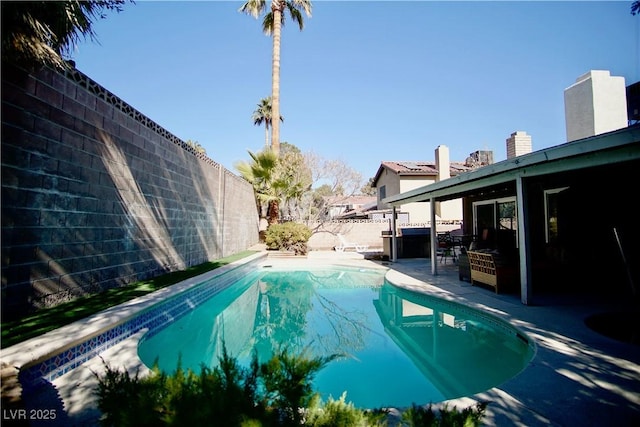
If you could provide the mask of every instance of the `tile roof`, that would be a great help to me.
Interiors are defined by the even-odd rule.
[[[380,165],[394,172],[399,175],[437,175],[437,170],[435,162],[417,161],[383,161]],[[450,162],[450,173],[452,177],[461,173],[474,169],[461,162]]]

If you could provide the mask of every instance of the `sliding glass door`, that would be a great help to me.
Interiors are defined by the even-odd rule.
[[[477,202],[473,204],[474,220],[474,233],[478,238],[480,246],[495,248],[513,248],[517,247],[517,228],[516,201],[515,197]]]

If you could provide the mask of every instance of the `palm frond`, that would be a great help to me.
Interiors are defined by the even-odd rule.
[[[273,19],[274,17],[273,12],[269,12],[264,16],[263,23],[263,31],[267,36],[271,36],[273,31]]]
[[[295,8],[295,7],[291,2],[287,2],[287,7],[289,11],[291,17],[294,22],[298,24],[300,30],[302,31],[304,27],[304,21],[301,13],[299,9]],[[283,12],[282,17],[283,15],[283,21],[284,21],[284,17],[285,15]],[[284,26],[284,22],[283,23]]]
[[[304,11],[306,16],[310,18],[311,16],[312,18],[312,8],[313,6],[311,1],[309,0],[291,0],[287,3],[292,3],[295,7],[297,10],[301,10]]]
[[[237,11],[248,14],[257,19],[266,9],[266,0],[249,0],[241,6]]]
[[[304,20],[302,14],[303,11],[307,17],[311,17],[312,3],[308,0],[294,0],[292,1],[285,1],[282,3],[283,9],[288,10],[292,20],[298,24],[301,31],[304,27]],[[267,36],[271,36],[273,31],[273,24],[274,16],[273,9],[265,14],[262,25],[263,31]],[[281,25],[284,26],[286,22],[286,14],[282,9],[281,18]],[[258,15],[266,10],[266,6],[258,13]],[[247,13],[244,6],[239,10]],[[257,15],[251,15],[257,18]],[[247,2],[246,5],[251,2]]]
[[[33,67],[47,65],[59,68],[67,68],[68,64],[63,57],[71,53],[82,38],[98,41],[92,27],[95,19],[102,19],[106,17],[105,10],[113,10],[120,12],[126,0],[108,0],[90,1],[68,0],[67,1],[11,2],[6,1],[1,3],[2,27],[2,59],[22,66]]]

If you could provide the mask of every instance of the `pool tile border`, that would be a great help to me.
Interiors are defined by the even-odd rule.
[[[3,361],[7,361],[20,369],[20,381],[24,390],[29,391],[54,380],[81,365],[101,353],[144,329],[152,332],[181,317],[258,266],[266,254],[258,253],[178,284],[135,299],[59,329],[3,350],[0,357]],[[115,319],[105,324],[104,317]]]
[[[187,281],[173,287],[175,291],[170,293],[164,289],[149,295],[161,297],[155,299],[151,298],[152,304],[140,304],[139,308],[96,332],[77,337],[73,342],[60,345],[37,359],[20,365],[20,378],[23,388],[28,391],[56,379],[144,329],[148,330],[147,334],[153,334],[168,324],[180,318],[196,307],[245,275],[264,261],[264,254],[257,254]],[[437,299],[439,304],[449,304],[459,312],[469,311],[475,316],[481,315],[483,319],[504,333],[523,338],[535,353],[535,343],[514,326],[506,322],[459,303],[437,296],[417,292],[397,281],[397,272],[393,272],[384,278],[390,283],[411,294],[413,298],[429,300]],[[122,306],[135,306],[142,300],[149,299],[149,296],[145,296],[106,311],[118,310]],[[92,323],[90,318],[75,323],[85,324]],[[22,346],[18,344],[10,349]]]

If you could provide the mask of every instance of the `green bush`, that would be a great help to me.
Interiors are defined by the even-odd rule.
[[[210,425],[212,420],[216,420],[218,425],[231,426],[249,425],[252,420],[267,420],[272,416],[264,405],[258,404],[257,391],[258,365],[255,361],[249,369],[242,368],[223,350],[219,366],[213,369],[202,366],[199,375],[189,369],[186,373],[179,365],[175,372],[171,375],[161,372],[156,365],[149,376],[140,378],[137,373],[133,377],[126,372],[121,372],[108,366],[104,375],[98,375],[98,385],[96,391],[98,398],[98,407],[102,413],[101,424],[105,426],[121,427],[148,426],[189,426]]]
[[[307,226],[303,224],[292,222],[287,222],[280,224],[274,224],[270,225],[265,234],[265,243],[269,249],[280,250],[294,251],[296,255],[303,255],[307,253],[307,243],[312,234],[311,230]]]
[[[260,373],[264,388],[264,401],[267,407],[278,408],[280,417],[291,421],[293,425],[300,425],[302,420],[302,414],[298,408],[308,408],[318,399],[317,394],[313,391],[311,383],[316,372],[338,356],[312,358],[301,355],[292,355],[285,349],[280,351],[260,367]]]
[[[235,358],[229,357],[224,346],[219,366],[212,369],[202,366],[199,375],[191,370],[184,371],[179,364],[175,372],[169,375],[160,371],[156,364],[150,375],[142,377],[119,371],[107,365],[105,374],[97,375],[98,385],[95,391],[98,398],[98,407],[102,414],[100,422],[104,426],[124,427],[179,426],[191,427],[209,425],[232,427],[291,427],[298,426],[321,427],[386,427],[388,411],[382,409],[362,410],[347,402],[345,392],[338,400],[330,399],[324,404],[311,386],[314,375],[337,356],[310,358],[304,355],[292,355],[281,349],[267,362],[259,364],[255,352],[249,368],[240,367]],[[426,409],[415,405],[402,414],[402,426],[417,427],[479,427],[487,403],[478,404],[460,411],[443,406],[436,415],[430,404]]]
[[[459,411],[455,406],[450,409],[445,403],[439,411],[437,415],[433,410],[431,404],[426,408],[414,405],[402,414],[402,420],[410,427],[477,427],[481,425],[481,421],[484,416],[487,404],[486,402],[480,402],[475,405]]]
[[[307,410],[306,422],[305,425],[312,427],[333,427],[337,426],[360,427],[385,427],[388,411],[382,410],[364,411],[355,407],[352,402],[346,402],[346,392],[337,400],[331,398],[323,405],[314,405]]]
[[[310,385],[315,373],[336,357],[311,358],[290,355],[286,349],[280,350],[266,363],[259,364],[255,352],[249,368],[243,368],[224,349],[218,366],[212,369],[202,366],[199,376],[190,369],[185,372],[179,365],[172,375],[161,372],[156,365],[150,375],[140,378],[137,373],[133,377],[127,372],[121,372],[107,365],[105,374],[97,375],[98,383],[96,391],[99,409],[102,413],[101,424],[105,426],[121,427],[136,426],[186,426],[191,427],[203,425],[238,426],[246,427],[255,426],[296,426],[303,425],[301,409],[314,404],[319,398]]]

